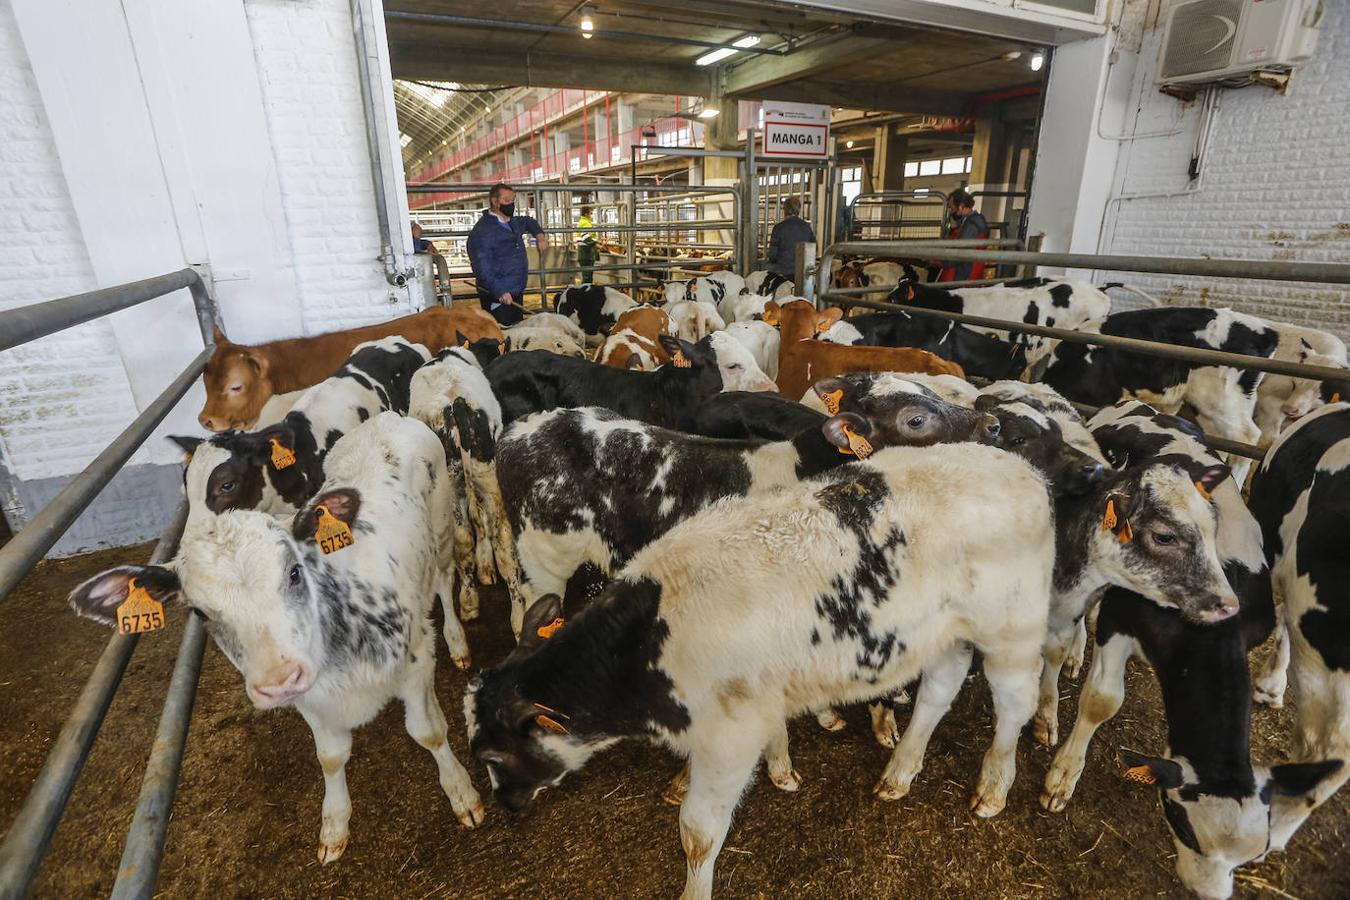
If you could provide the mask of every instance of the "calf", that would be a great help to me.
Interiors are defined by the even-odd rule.
[[[660,336],[675,333],[671,320],[664,309],[648,306],[640,306],[625,311],[619,318],[597,355],[596,362],[616,368],[650,371],[669,362],[671,357],[660,344]]]
[[[750,354],[729,336],[717,332],[694,345],[669,335],[661,335],[660,342],[674,362],[653,372],[619,370],[582,360],[542,353],[511,353],[493,362],[485,371],[501,404],[505,424],[532,413],[563,407],[603,406],[628,417],[667,427],[684,428],[698,403],[721,390],[771,390],[775,385],[759,370]]]
[[[561,355],[585,357],[585,333],[569,319],[551,314],[538,314],[506,330],[506,350],[517,351],[542,350]],[[541,315],[551,315],[552,319],[537,323],[532,320]],[[566,322],[569,327],[561,327],[557,322]]]
[[[778,371],[778,361],[780,346],[780,334],[776,328],[762,321],[736,321],[727,326],[726,332],[750,350],[760,368],[771,379],[776,379]]]
[[[251,427],[271,395],[308,388],[328,377],[361,344],[391,336],[400,336],[409,342],[420,343],[435,352],[458,343],[460,334],[473,341],[483,338],[504,339],[501,330],[489,313],[475,307],[462,306],[452,308],[432,307],[415,314],[374,325],[313,336],[276,341],[254,346],[232,344],[217,326],[214,337],[215,348],[203,374],[207,400],[198,420],[204,429],[217,432]]]
[[[771,324],[781,323],[778,388],[787,397],[801,396],[811,384],[823,378],[857,372],[916,372],[965,376],[960,366],[922,350],[902,348],[855,347],[830,344],[812,339],[815,333],[824,332],[843,315],[837,307],[818,312],[807,300],[794,300],[781,307],[771,301],[765,308],[765,320]]]
[[[570,319],[581,327],[587,336],[600,337],[608,333],[621,313],[638,304],[633,298],[613,288],[593,284],[566,287],[554,296],[554,305],[557,313]]]
[[[883,312],[852,317],[839,323],[821,338],[828,341],[874,346],[919,348],[957,363],[968,375],[991,380],[999,380],[1020,377],[1026,367],[1026,349],[1024,345],[1001,339],[944,319],[901,312]],[[856,330],[845,338],[839,331],[850,328]]]
[[[1261,434],[1253,419],[1258,387],[1265,373],[1223,366],[1208,366],[1127,351],[1064,341],[1052,350],[1042,380],[1073,401],[1105,407],[1123,398],[1146,401],[1163,413],[1176,414],[1185,402],[1194,407],[1198,424],[1207,432],[1233,440],[1256,444]],[[1083,327],[1084,331],[1229,352],[1267,359],[1273,355],[1279,336],[1262,320],[1224,308],[1170,307],[1133,310],[1117,313]],[[1238,481],[1244,479],[1249,462],[1243,458],[1232,463]]]
[[[753,293],[748,292],[735,296],[727,296],[718,306],[718,311],[722,318],[727,324],[752,321],[761,318],[765,307],[771,299],[776,299]],[[788,291],[784,296],[784,302],[792,296]]]
[[[408,415],[428,425],[443,443],[448,473],[453,486],[454,564],[459,576],[459,605],[463,619],[477,618],[479,598],[475,578],[484,585],[494,583],[494,570],[501,573],[513,602],[520,604],[519,580],[513,540],[503,507],[495,469],[495,447],[503,428],[500,406],[478,362],[461,348],[451,348],[420,368],[412,378]]]
[[[435,645],[429,611],[435,594],[448,591],[444,563],[450,538],[445,521],[451,490],[439,441],[423,424],[386,412],[355,429],[335,445],[329,457],[330,477],[290,527],[260,511],[231,511],[187,530],[176,559],[166,566],[118,566],[87,580],[69,595],[76,613],[116,626],[131,593],[141,606],[170,602],[188,607],[203,618],[207,632],[243,677],[247,697],[259,710],[293,705],[311,728],[325,783],[318,858],[324,864],[338,860],[348,845],[351,808],[345,773],[354,729],[371,720],[393,697],[403,701],[407,732],[435,757],[442,787],[461,823],[471,829],[482,822],[484,813],[478,795],[447,742],[447,727],[434,687]],[[462,629],[450,611],[444,628],[457,666],[466,668],[470,660]]]
[[[1205,897],[1228,897],[1232,889],[1232,869],[1277,847],[1282,794],[1302,798],[1327,772],[1318,766],[1253,766],[1249,755],[1251,685],[1246,654],[1269,635],[1274,620],[1270,581],[1262,548],[1262,531],[1243,503],[1236,484],[1230,478],[1212,488],[1213,502],[1218,515],[1217,548],[1226,576],[1240,602],[1240,615],[1214,625],[1196,625],[1172,609],[1159,608],[1127,590],[1110,587],[1101,599],[1092,664],[1079,701],[1077,722],[1047,775],[1042,804],[1052,811],[1062,811],[1072,795],[1083,770],[1089,743],[1097,728],[1119,710],[1124,696],[1126,664],[1132,655],[1148,660],[1159,680],[1168,732],[1168,758],[1129,757],[1132,768],[1127,777],[1160,787],[1164,812],[1176,845],[1178,873],[1187,887]],[[1130,403],[1103,410],[1090,423],[1109,457],[1123,465],[1147,460],[1172,460],[1199,478],[1218,462],[1181,419],[1158,414],[1144,403]]]
[[[998,426],[993,418],[942,402],[917,386],[879,396],[841,380],[825,380],[816,389],[837,397],[839,415],[809,424],[790,440],[769,443],[716,440],[653,427],[601,409],[559,410],[524,422],[509,430],[498,446],[499,476],[518,551],[527,604],[547,593],[566,594],[567,584],[587,572],[603,576],[618,570],[636,552],[674,525],[722,497],[775,490],[857,457],[849,432],[873,447],[996,438]]]
[[[1252,481],[1250,505],[1261,525],[1276,591],[1283,598],[1284,662],[1292,662],[1297,698],[1297,724],[1294,757],[1301,760],[1350,759],[1350,593],[1347,588],[1347,556],[1344,544],[1350,525],[1350,404],[1339,402],[1323,407],[1295,422],[1274,442]],[[1317,785],[1305,799],[1278,797],[1272,806],[1271,848],[1281,849],[1314,808],[1327,800],[1350,776],[1343,767]],[[1283,670],[1266,674],[1267,689],[1275,698],[1283,694]]]
[[[668,282],[663,286],[665,301],[668,305],[684,300],[696,301],[711,304],[716,307],[729,297],[737,297],[745,291],[745,280],[731,271],[717,271],[705,276],[700,276],[688,281],[680,282]]]
[[[765,270],[758,270],[745,277],[745,290],[753,295],[778,300],[790,297],[796,294],[796,286],[792,279],[787,276]]]
[[[407,413],[412,376],[431,356],[424,346],[391,336],[361,345],[330,377],[306,391],[282,420],[253,433],[226,432],[204,440],[193,437],[172,438],[191,456],[184,476],[190,524],[231,509],[259,509],[276,514],[289,514],[312,495],[324,478],[325,458],[338,439],[364,421],[385,410]]]
[[[1271,373],[1266,373],[1259,385],[1254,420],[1261,433],[1260,446],[1269,446],[1287,421],[1305,416],[1324,402],[1320,394],[1321,382]],[[1272,359],[1329,367],[1350,368],[1346,346],[1339,338],[1325,331],[1285,323],[1269,322],[1269,326],[1278,334],[1278,342]]]
[[[695,342],[716,331],[724,330],[726,324],[714,305],[705,302],[683,300],[665,306],[674,333],[686,341]]]
[[[1036,278],[985,287],[977,287],[946,290],[923,283],[910,271],[889,296],[890,302],[905,303],[926,308],[1067,329],[1078,329],[1088,322],[1107,316],[1111,309],[1110,298],[1101,290],[1087,281],[1065,278],[1046,279]],[[1025,346],[1029,363],[1033,363],[1050,350],[1054,339],[1036,335],[1014,334],[1011,341]],[[998,335],[1005,333],[985,326],[968,326],[978,331]]]
[[[996,713],[993,743],[986,754],[972,804],[977,816],[1000,812],[1015,773],[1015,741],[1032,708],[1053,555],[1053,531],[1044,483],[1025,463],[991,448],[967,445],[934,450],[895,447],[821,477],[807,490],[725,500],[676,527],[635,557],[599,600],[544,641],[537,628],[557,619],[561,606],[550,596],[531,608],[523,645],[502,663],[473,679],[465,700],[472,752],[489,770],[497,799],[517,810],[617,738],[653,738],[690,761],[690,787],[680,809],[680,834],[687,861],[686,899],[711,897],[714,867],[737,803],[763,754],[768,756],[771,778],[793,780],[781,767],[788,718],[830,704],[860,701],[897,688],[955,645],[968,642],[982,650]],[[979,534],[981,540],[953,541],[952,534]]]

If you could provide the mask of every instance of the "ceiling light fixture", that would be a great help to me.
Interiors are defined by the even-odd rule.
[[[733,41],[731,47],[722,47],[711,51],[701,56],[694,61],[697,66],[706,66],[720,61],[734,55],[741,49],[753,47],[759,44],[761,40],[760,35],[745,35]]]
[[[698,113],[698,118],[703,119],[709,119],[717,117],[721,111],[715,107],[705,107]]]
[[[851,149],[854,147],[854,142],[853,140],[849,140],[847,141],[846,142],[846,148]]]
[[[1038,51],[1032,55],[1029,61],[1029,66],[1032,71],[1040,71],[1043,66],[1045,61],[1045,57],[1043,52]]]
[[[1022,56],[1022,52],[1019,50],[1012,50],[1002,54],[1001,59],[1008,61],[1014,61],[1018,59]]]
[[[580,25],[581,34],[584,39],[589,39],[593,37],[594,25],[593,15],[594,11],[594,7],[588,5],[582,7]]]

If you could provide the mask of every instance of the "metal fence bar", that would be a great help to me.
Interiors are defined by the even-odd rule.
[[[1350,264],[1290,261],[1214,259],[993,250],[988,251],[960,249],[957,241],[933,240],[929,241],[847,241],[836,243],[826,251],[826,264],[834,255],[852,253],[891,254],[903,255],[917,249],[936,253],[948,260],[1024,264],[1055,267],[1138,272],[1172,275],[1288,281],[1301,281],[1332,284],[1350,284]]]
[[[607,225],[602,228],[598,226],[584,229],[579,227],[560,227],[540,228],[542,234],[571,234],[586,231],[621,233],[631,232],[660,231],[721,230],[733,227],[738,223],[731,220],[692,220],[685,222],[658,222],[642,224],[635,226]],[[471,231],[438,231],[424,230],[423,236],[429,238],[442,237],[451,238],[468,237]]]
[[[205,629],[197,615],[188,615],[136,808],[121,859],[117,878],[110,895],[113,900],[138,900],[152,897],[162,861],[166,832],[175,795],[200,672],[206,638]]]
[[[0,845],[0,900],[16,900],[25,896],[72,793],[74,786],[136,645],[138,636],[114,634],[106,646],[59,735],[24,803]],[[187,517],[187,501],[182,500],[150,558],[150,564],[163,564],[175,554]]]
[[[0,312],[0,352],[56,332],[145,302],[200,282],[200,278],[194,270],[187,268],[172,273]]]
[[[0,550],[0,603],[4,600],[12,589],[55,543],[114,476],[187,391],[202,372],[214,348],[208,345],[146,409],[46,506]]]
[[[1227,366],[1294,377],[1322,380],[1344,380],[1350,377],[1350,370],[1304,364],[1104,334],[1082,332],[1015,321],[955,313],[887,302],[862,300],[849,296],[839,296],[831,289],[822,294],[825,300],[837,299],[841,306],[856,306],[942,318],[964,324],[992,328],[1008,332],[1041,335],[1076,343],[1088,344],[1211,366]]]
[[[588,193],[601,192],[626,193],[677,193],[695,195],[736,194],[736,189],[732,187],[642,184],[572,184],[563,185],[558,184],[540,185],[517,185],[516,190],[527,192],[533,191],[548,192],[583,192]],[[448,184],[444,183],[425,182],[407,185],[407,192],[421,194],[466,192],[491,190],[495,183]]]

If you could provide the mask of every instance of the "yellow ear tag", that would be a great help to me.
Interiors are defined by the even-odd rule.
[[[1204,485],[1199,481],[1195,481],[1194,485],[1197,490],[1205,500],[1212,500],[1212,493],[1204,487]]]
[[[843,429],[849,444],[848,448],[839,448],[839,453],[847,455],[854,455],[861,459],[867,459],[874,451],[872,446],[866,438],[853,432],[846,424]]]
[[[545,730],[565,735],[569,733],[568,729],[560,723],[548,716],[543,714],[536,716],[535,721],[537,725]]]
[[[550,623],[536,629],[536,632],[539,637],[546,639],[550,638],[559,630],[563,627],[565,620],[561,617],[557,617]]]
[[[134,634],[159,630],[164,626],[163,604],[154,598],[133,578],[128,581],[128,593],[126,599],[118,607],[116,613],[117,631],[122,634]]]
[[[766,308],[761,314],[761,320],[770,325],[776,327],[779,325],[780,318],[777,310],[773,310]]]
[[[353,544],[354,540],[350,527],[344,522],[334,516],[326,506],[320,505],[317,509],[319,517],[319,522],[315,535],[315,541],[325,555],[330,554]]]
[[[837,414],[839,410],[843,393],[843,389],[835,389],[837,390],[827,392],[821,395],[821,399],[828,413],[832,416]]]
[[[907,285],[907,300],[912,301],[915,296],[915,290],[913,285]]]
[[[1127,768],[1122,776],[1124,779],[1147,785],[1152,785],[1158,782],[1150,767],[1146,765],[1141,765]]]
[[[1332,394],[1330,402],[1333,403],[1337,403],[1341,401],[1341,396],[1339,392]]]
[[[294,452],[280,443],[276,438],[269,438],[269,441],[272,446],[271,461],[273,467],[280,470],[290,467],[296,463],[296,457]]]
[[[1115,509],[1114,500],[1109,499],[1105,511],[1102,523],[1104,529],[1111,530],[1116,527],[1118,520]]]
[[[673,365],[678,368],[692,368],[692,362],[683,354],[682,350],[676,352],[672,359]]]
[[[816,333],[824,333],[830,330],[830,329],[834,323],[832,321],[825,319],[818,319],[815,326]]]
[[[1128,543],[1133,537],[1133,532],[1130,524],[1127,519],[1126,521],[1124,521],[1122,529],[1118,533],[1118,539],[1122,545]]]
[[[499,355],[503,355],[506,351],[506,345],[504,341],[498,341],[498,351]]]

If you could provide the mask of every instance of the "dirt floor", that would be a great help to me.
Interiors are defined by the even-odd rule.
[[[354,809],[351,844],[340,862],[322,868],[315,859],[323,782],[307,728],[294,712],[258,713],[247,702],[237,673],[214,647],[208,649],[159,886],[164,897],[524,897],[675,897],[685,877],[675,809],[659,801],[660,790],[678,766],[665,752],[645,745],[620,745],[542,796],[529,813],[515,818],[489,801],[487,823],[477,832],[460,829],[436,783],[433,760],[404,733],[400,710],[393,706],[357,734],[348,777]],[[1157,690],[1147,669],[1134,667],[1123,712],[1099,732],[1085,777],[1066,815],[1046,814],[1036,800],[1051,755],[1023,735],[1018,778],[1004,814],[985,822],[967,813],[967,800],[991,727],[987,692],[973,678],[938,732],[912,795],[897,804],[881,803],[870,792],[888,754],[872,740],[863,708],[847,710],[848,729],[829,735],[805,718],[791,728],[794,760],[805,780],[800,794],[783,794],[759,778],[738,812],[717,870],[716,892],[725,898],[1002,897],[1103,897],[1186,896],[1174,874],[1171,843],[1155,792],[1118,778],[1115,748],[1160,752],[1164,746]],[[81,579],[112,564],[145,560],[149,546],[45,564],[6,601],[0,646],[0,828],[12,820],[109,632],[68,612],[63,597]],[[179,614],[166,632],[142,638],[35,886],[35,897],[104,897],[112,884],[182,625]],[[1286,854],[1239,872],[1238,897],[1346,898],[1350,805],[1344,792],[1313,816]],[[499,660],[510,645],[504,602],[493,592],[468,632],[477,663]],[[487,797],[487,775],[466,756],[461,701],[466,679],[440,654],[439,693],[451,723],[451,742]],[[1292,714],[1256,708],[1254,745],[1259,761],[1281,762]],[[1075,708],[1071,699],[1060,712],[1065,731]]]

